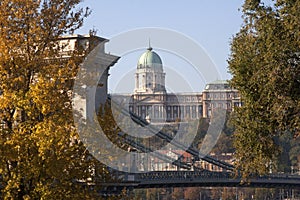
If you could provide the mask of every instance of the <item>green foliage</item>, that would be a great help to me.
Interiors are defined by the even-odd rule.
[[[211,151],[214,153],[218,154],[225,153],[233,153],[234,151],[232,143],[233,139],[234,126],[232,125],[230,120],[231,118],[231,113],[226,113],[226,117],[224,126],[222,127],[222,131],[217,140],[217,143],[214,145],[216,138],[214,137],[207,136],[208,138],[206,140],[204,145],[207,145],[211,143],[213,148]],[[206,118],[201,118],[197,121],[193,121],[189,123],[191,123],[190,129],[189,127],[188,132],[197,132],[192,145],[195,148],[201,148],[204,142],[204,138],[206,137],[207,133],[210,123],[210,119]]]
[[[276,157],[280,152],[279,144],[275,140],[276,137],[287,131],[291,132],[295,137],[299,136],[300,124],[300,69],[299,65],[300,57],[300,28],[299,19],[300,1],[278,0],[273,7],[264,6],[260,1],[254,0],[246,0],[243,7],[244,17],[244,24],[239,32],[234,37],[231,46],[231,55],[229,59],[229,69],[233,76],[231,83],[233,87],[239,90],[243,98],[244,106],[237,109],[233,122],[236,127],[235,140],[234,144],[236,149],[237,167],[242,170],[245,176],[255,173],[266,173]]]
[[[291,163],[293,167],[298,169],[299,172],[300,170],[300,153],[299,155],[300,149],[300,138],[298,137],[297,139],[293,139],[291,142],[291,148],[289,152],[289,156],[290,156]]]

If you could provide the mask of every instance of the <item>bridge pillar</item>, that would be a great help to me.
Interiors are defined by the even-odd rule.
[[[136,151],[138,150],[130,148],[129,147],[128,151],[133,153],[130,154],[130,172],[134,172],[138,171],[138,166],[136,164],[137,156]]]
[[[131,172],[135,172],[139,169],[138,168],[136,164],[136,154],[132,154],[131,157],[131,166],[130,170]]]

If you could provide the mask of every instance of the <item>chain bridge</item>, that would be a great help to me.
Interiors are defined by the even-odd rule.
[[[234,166],[230,164],[207,155],[203,155],[196,149],[192,147],[187,147],[179,142],[173,141],[174,145],[179,149],[186,149],[186,152],[192,155],[196,160],[199,159],[217,166],[223,170],[219,171],[211,171],[201,168],[195,166],[191,163],[184,162],[180,160],[173,161],[172,164],[178,166],[178,170],[174,171],[156,171],[132,173],[128,173],[112,170],[112,174],[119,180],[118,182],[108,183],[98,182],[105,187],[104,188],[103,193],[112,193],[120,191],[125,188],[129,190],[137,188],[151,188],[184,187],[253,187],[276,188],[300,188],[300,175],[284,174],[270,174],[262,176],[251,176],[248,180],[244,181],[240,175],[234,173]],[[120,111],[124,114],[130,117],[133,121],[141,126],[145,126],[157,136],[167,142],[171,142],[173,138],[162,131],[158,131],[145,120],[134,114],[120,107]],[[119,139],[133,148],[140,152],[149,152],[151,151],[150,147],[145,146],[125,133],[120,132],[118,135]],[[158,152],[154,155],[160,159],[168,162],[172,159],[166,155]],[[108,99],[111,100],[110,96]]]

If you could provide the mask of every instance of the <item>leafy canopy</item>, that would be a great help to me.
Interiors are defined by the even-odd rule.
[[[234,123],[236,127],[235,140],[234,144],[236,149],[237,167],[243,170],[245,176],[252,174],[268,172],[274,163],[274,160],[280,151],[279,144],[275,141],[278,136],[287,131],[296,137],[300,136],[300,69],[299,65],[300,57],[300,25],[299,21],[300,17],[300,1],[290,0],[276,0],[272,6],[266,6],[263,1],[257,0],[245,0],[243,7],[243,13],[244,23],[239,32],[234,36],[231,46],[231,55],[229,59],[229,69],[233,77],[231,81],[232,86],[239,90],[243,98],[244,106],[238,109],[235,116]]]
[[[0,98],[0,150],[1,198],[6,199],[90,199],[95,198],[96,190],[92,191],[75,183],[79,180],[92,181],[96,170],[102,181],[108,177],[107,172],[88,152],[82,144],[76,140],[77,134],[74,129],[70,96],[74,77],[81,62],[83,53],[78,49],[71,53],[67,59],[62,57],[60,52],[64,46],[60,46],[58,42],[63,34],[71,34],[83,25],[83,21],[90,13],[88,8],[79,8],[78,5],[82,0],[0,0],[0,7]]]

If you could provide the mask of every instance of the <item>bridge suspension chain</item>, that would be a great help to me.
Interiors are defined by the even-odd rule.
[[[206,155],[204,155],[196,149],[192,147],[188,147],[183,144],[182,144],[175,140],[170,136],[162,131],[157,129],[144,119],[138,116],[134,113],[130,111],[129,111],[122,107],[116,102],[112,100],[110,96],[108,96],[108,101],[109,103],[113,102],[121,113],[131,118],[134,122],[143,127],[147,126],[147,129],[153,133],[160,138],[163,139],[168,142],[172,142],[173,145],[180,149],[186,149],[186,152],[191,154],[192,155],[196,158],[200,158],[205,161],[212,164],[227,170],[232,171],[233,171],[234,167],[234,166],[230,164],[223,161],[218,160],[210,156]]]

